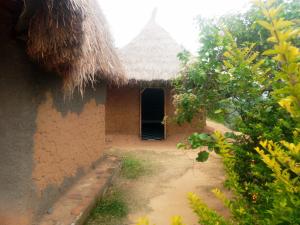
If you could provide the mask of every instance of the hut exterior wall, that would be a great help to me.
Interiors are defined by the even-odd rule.
[[[131,86],[119,87],[121,88],[113,87],[109,88],[107,93],[106,114],[106,133],[110,135],[111,134],[138,135],[140,134],[140,88],[137,84],[136,86],[130,85]],[[198,115],[191,123],[186,123],[180,126],[174,122],[171,119],[174,114],[174,107],[172,103],[172,97],[171,88],[167,87],[162,87],[165,91],[165,107],[166,111],[165,113],[168,118],[167,122],[166,131],[167,137],[178,134],[190,134],[197,131],[201,131],[205,125],[205,113],[203,112]]]
[[[32,177],[36,191],[37,196],[39,200],[39,214],[46,210],[60,195],[62,190],[66,190],[78,178],[85,174],[101,158],[103,150],[105,147],[105,105],[97,102],[96,98],[92,95],[81,104],[76,106],[72,102],[70,106],[75,108],[66,111],[58,106],[58,108],[55,107],[53,96],[47,92],[45,101],[40,104],[37,109],[36,128],[33,139],[33,157],[34,165],[32,173]],[[103,93],[99,93],[99,97],[103,98]],[[83,100],[77,99],[78,103]],[[61,102],[62,106],[65,103]]]
[[[30,225],[34,224],[39,215],[49,209],[56,199],[80,176],[100,158],[105,140],[105,101],[106,85],[97,85],[95,91],[90,88],[86,89],[84,99],[80,95],[75,94],[71,100],[65,99],[61,91],[61,79],[52,74],[48,74],[35,65],[28,59],[23,44],[8,37],[0,35],[0,135],[0,224],[11,225]]]
[[[118,134],[135,135],[139,135],[140,129],[140,88],[137,86],[126,86],[121,88],[114,87],[110,87],[107,92],[106,113],[106,132],[109,136],[109,134]]]

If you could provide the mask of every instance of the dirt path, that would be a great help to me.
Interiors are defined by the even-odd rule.
[[[120,178],[116,181],[116,185],[127,191],[126,197],[128,202],[130,202],[130,212],[127,224],[135,224],[138,218],[146,216],[151,220],[151,224],[162,225],[168,225],[172,216],[177,215],[181,215],[187,225],[194,225],[198,224],[197,218],[189,207],[187,197],[187,192],[193,192],[199,195],[208,205],[227,217],[229,216],[228,210],[224,208],[221,202],[214,197],[210,190],[216,187],[226,192],[223,187],[223,183],[225,179],[223,167],[221,160],[217,155],[212,154],[208,161],[204,163],[199,163],[195,162],[196,152],[177,150],[176,145],[181,137],[174,137],[165,141],[140,141],[137,137],[131,136],[114,136],[109,138],[111,147],[108,154],[121,155],[132,154],[136,157],[151,163],[153,169],[152,174],[129,182]],[[215,128],[224,132],[230,131],[223,126],[211,121],[207,121],[207,130],[211,130]]]
[[[223,133],[232,131],[230,129],[219,123],[209,120],[207,120],[206,123],[206,130],[217,130],[222,132]]]

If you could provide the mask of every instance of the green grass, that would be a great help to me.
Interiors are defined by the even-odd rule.
[[[104,225],[117,224],[128,215],[129,210],[126,202],[124,199],[123,194],[121,191],[114,189],[110,189],[101,199],[93,210],[88,221],[87,221],[86,225],[102,224]]]
[[[95,207],[91,213],[86,225],[116,225],[125,224],[129,210],[129,204],[131,204],[128,200],[128,198],[126,202],[126,191],[116,185],[109,189],[105,195],[98,201]],[[138,178],[142,176],[150,174],[152,172],[152,168],[150,162],[140,159],[135,156],[131,154],[127,154],[121,157],[122,164],[121,169],[121,177],[129,180],[133,180]]]
[[[126,178],[129,179],[136,179],[148,173],[149,171],[149,166],[147,165],[145,160],[141,160],[133,156],[129,155],[122,157],[122,162],[121,175]]]
[[[128,208],[126,203],[124,200],[121,192],[114,190],[112,192],[102,198],[98,203],[95,209],[94,208],[94,213],[103,215],[112,216],[119,218],[125,217],[128,213]]]

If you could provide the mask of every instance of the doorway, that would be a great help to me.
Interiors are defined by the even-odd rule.
[[[163,122],[165,112],[164,107],[165,102],[164,95],[164,90],[160,88],[147,88],[142,91],[141,96],[141,136],[142,140],[163,140],[165,135],[165,128]]]

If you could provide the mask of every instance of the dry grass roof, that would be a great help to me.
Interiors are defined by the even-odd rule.
[[[120,51],[120,57],[125,69],[127,78],[132,82],[138,81],[141,82],[168,81],[175,77],[180,72],[180,63],[176,55],[183,50],[170,35],[170,34],[155,22],[156,10],[153,13],[152,18],[137,37]]]
[[[30,17],[28,30],[27,45],[28,53],[30,57],[41,64],[49,70],[54,71],[63,77],[64,81],[64,87],[67,91],[72,92],[76,86],[82,91],[88,82],[93,82],[99,77],[104,78],[118,84],[122,83],[126,80],[124,75],[123,68],[115,51],[107,23],[96,0],[25,0],[24,10],[20,20]]]

